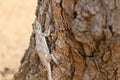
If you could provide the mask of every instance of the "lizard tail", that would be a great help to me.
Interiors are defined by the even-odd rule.
[[[47,71],[48,74],[48,80],[54,80],[52,78],[51,67],[49,62],[47,67],[48,71],[47,69],[48,73]]]

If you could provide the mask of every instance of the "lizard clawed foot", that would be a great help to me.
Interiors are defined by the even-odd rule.
[[[62,58],[61,57],[57,55],[51,54],[52,59],[56,64],[60,64],[62,62]]]

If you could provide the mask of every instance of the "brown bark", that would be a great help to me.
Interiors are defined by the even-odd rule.
[[[38,0],[38,5],[36,11],[36,17],[42,24],[43,28],[52,25],[52,29],[51,34],[47,39],[46,37],[50,52],[60,56],[62,59],[61,63],[58,65],[54,64],[56,63],[51,62],[52,72],[52,76],[54,80],[120,80],[120,27],[120,0]],[[18,72],[14,75],[14,80],[47,80],[47,74],[46,69],[42,66],[38,56],[34,48],[35,48],[34,43],[35,43],[34,39],[34,35],[32,34],[29,47],[26,51],[24,56],[21,62],[21,65]]]

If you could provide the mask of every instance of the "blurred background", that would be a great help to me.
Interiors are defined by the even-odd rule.
[[[31,25],[35,18],[35,11],[37,4],[37,0],[0,0],[0,80],[11,80],[13,76],[13,75],[18,69],[20,65],[20,61],[23,56],[25,51],[27,48],[29,44],[30,34],[31,36],[32,27]]]

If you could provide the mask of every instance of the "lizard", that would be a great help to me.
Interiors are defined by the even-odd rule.
[[[32,25],[33,27],[33,32],[35,35],[35,48],[39,57],[42,64],[47,70],[47,74],[48,80],[53,80],[52,77],[51,71],[51,67],[50,63],[51,59],[57,64],[58,64],[58,62],[54,55],[52,54],[50,54],[49,50],[45,37],[48,37],[50,35],[50,31],[51,27],[49,28],[47,33],[43,33],[42,31],[42,27],[38,20],[35,20]]]

